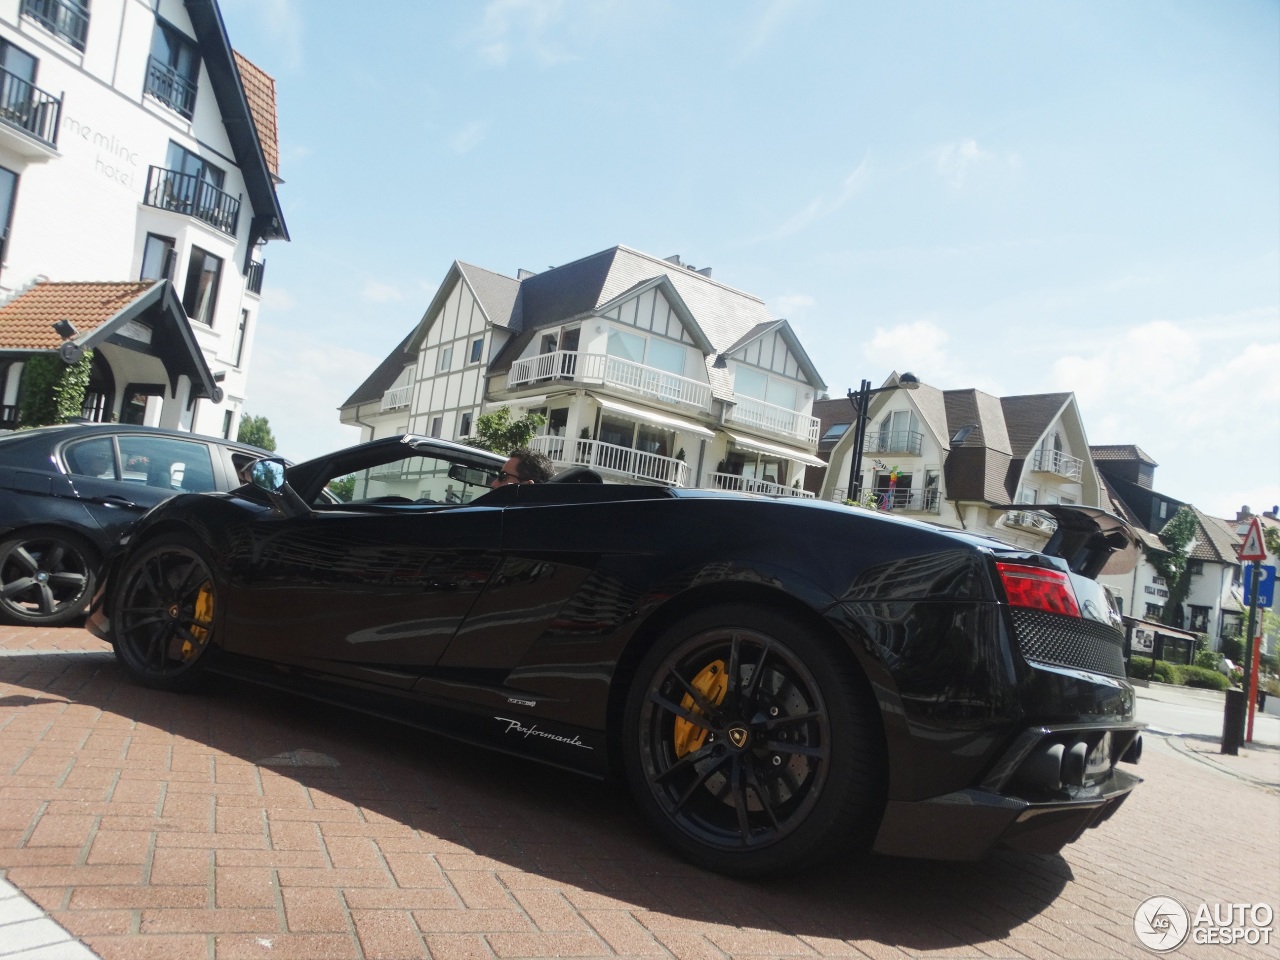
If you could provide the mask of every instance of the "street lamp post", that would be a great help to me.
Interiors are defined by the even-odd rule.
[[[848,484],[849,498],[856,504],[860,503],[861,493],[861,466],[866,427],[868,420],[868,408],[870,397],[875,394],[899,389],[916,390],[919,386],[919,379],[911,372],[904,372],[899,378],[897,383],[879,388],[872,388],[870,381],[865,379],[861,381],[858,391],[849,390],[847,396],[855,410],[853,450]]]

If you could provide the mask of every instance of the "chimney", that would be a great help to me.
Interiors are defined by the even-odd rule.
[[[684,266],[684,265],[679,254],[675,254],[668,257],[664,258],[664,262],[670,263],[676,266]]]
[[[531,271],[524,268],[519,268],[517,272],[517,280],[523,280],[537,275],[536,271]]]
[[[712,267],[705,267],[694,271],[697,273],[708,278],[712,276]]]

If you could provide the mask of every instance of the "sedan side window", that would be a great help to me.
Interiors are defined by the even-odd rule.
[[[127,435],[119,437],[119,442],[124,479],[143,482],[148,486],[179,492],[201,492],[215,489],[213,469],[208,447],[204,444],[162,437],[138,435]]]
[[[76,476],[116,480],[119,476],[116,467],[114,449],[111,437],[98,437],[72,445],[64,452],[64,459],[69,473]]]

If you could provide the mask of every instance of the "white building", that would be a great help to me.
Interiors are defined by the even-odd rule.
[[[973,389],[942,390],[921,382],[909,387],[894,374],[870,399],[860,470],[862,491],[874,493],[878,507],[961,529],[987,534],[1034,548],[1043,547],[1054,527],[1041,512],[994,510],[999,505],[1076,504],[1099,506],[1102,486],[1090,456],[1083,424],[1073,394],[1061,393],[998,398]],[[824,453],[829,448],[829,467],[815,491],[825,499],[843,500],[848,496],[853,459],[855,407],[848,399],[820,401],[815,408],[824,426]]]
[[[67,359],[86,349],[95,350],[86,416],[177,427],[226,436],[234,432],[243,403],[262,286],[261,246],[270,239],[288,239],[278,200],[275,94],[273,80],[232,50],[214,0],[0,0],[0,304],[0,427],[13,427],[21,391],[22,365],[34,353],[54,351],[68,341]],[[72,322],[54,334],[49,313]]]
[[[453,264],[421,321],[341,407],[342,422],[362,427],[362,440],[408,432],[459,440],[472,436],[477,415],[507,404],[517,416],[533,410],[547,417],[544,432],[532,443],[558,466],[588,465],[612,481],[717,487],[805,497],[804,468],[816,465],[817,422],[809,410],[823,383],[787,321],[772,318],[760,299],[711,279],[709,269],[695,270],[674,257],[662,260],[620,245],[539,274],[522,271],[514,278],[458,262]]]

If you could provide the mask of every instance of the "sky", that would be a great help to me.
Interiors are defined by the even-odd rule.
[[[846,0],[507,0],[461,3],[388,0],[373,7],[336,0],[220,0],[232,45],[277,79],[282,204],[292,241],[270,243],[245,410],[268,417],[282,454],[300,460],[359,441],[357,429],[339,424],[337,408],[420,319],[455,258],[507,275],[563,264],[618,244],[714,270],[714,279],[757,296],[793,326],[833,396],[906,370],[939,389],[977,388],[998,396],[1073,391],[1091,444],[1137,444],[1157,462],[1155,489],[1221,517],[1280,504],[1280,5],[1272,0],[1111,0],[875,3]]]

